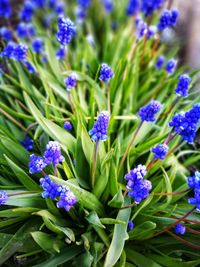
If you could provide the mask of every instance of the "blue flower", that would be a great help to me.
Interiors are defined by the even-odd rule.
[[[56,52],[56,58],[59,60],[63,60],[65,57],[65,49],[66,48],[62,47]]]
[[[46,0],[31,0],[35,7],[38,8],[44,8],[46,3]]]
[[[14,52],[16,45],[17,44],[13,42],[9,42],[3,50],[0,55],[1,57],[11,59],[13,58]]]
[[[142,2],[141,10],[144,14],[146,16],[151,16],[155,11],[160,9],[164,3],[164,0],[144,0],[140,1]]]
[[[0,17],[9,18],[11,16],[12,12],[11,6],[10,5],[10,1],[8,0],[0,0]]]
[[[58,31],[56,37],[57,35],[57,40],[59,41],[61,45],[65,45],[70,44],[73,37],[74,36],[76,35],[76,28],[74,24],[70,19],[62,17],[59,17],[58,22]]]
[[[77,19],[77,23],[81,24],[82,23],[83,23],[87,15],[87,11],[82,7],[81,6],[77,6],[75,12]]]
[[[36,35],[36,31],[34,26],[32,25],[34,24],[29,23],[26,25],[27,31],[27,36],[30,38]]]
[[[7,202],[8,196],[6,192],[4,191],[0,191],[0,206],[5,204]]]
[[[161,107],[161,103],[158,101],[154,100],[152,101],[148,104],[145,106],[141,108],[140,109],[138,113],[138,114],[140,117],[142,121],[147,121],[147,122],[151,121],[152,122],[156,121],[155,115],[160,111]]]
[[[134,226],[134,225],[133,221],[129,220],[128,223],[128,230],[131,231],[133,230]]]
[[[59,208],[63,208],[67,211],[68,211],[75,205],[77,201],[75,195],[71,192],[67,186],[66,186],[64,191],[60,194],[60,199],[57,203],[57,207]]]
[[[109,120],[110,120],[110,115],[108,111],[102,111],[99,115],[96,122],[95,123],[93,127],[89,132],[89,134],[91,137],[93,141],[98,142],[100,140],[104,141],[107,140],[108,136],[107,136]]]
[[[136,22],[136,36],[137,40],[138,40],[142,39],[146,34],[147,36],[148,31],[148,27],[147,23],[142,20],[143,19],[138,19]]]
[[[150,150],[154,153],[154,158],[157,159],[164,160],[167,153],[168,153],[169,147],[165,144],[160,144]]]
[[[159,56],[156,62],[155,68],[156,67],[157,69],[161,69],[165,62],[165,58],[162,54],[161,56]]]
[[[99,80],[100,80],[104,82],[108,82],[114,75],[113,71],[107,64],[103,63],[101,66]]]
[[[177,94],[183,97],[187,97],[188,96],[188,92],[190,81],[191,83],[191,79],[187,74],[183,74],[179,76],[179,81],[177,86],[175,90],[176,94]]]
[[[148,27],[147,38],[148,39],[149,39],[155,36],[156,32],[157,32],[157,28],[153,25],[152,25]]]
[[[63,2],[60,2],[56,3],[56,4],[54,8],[55,11],[58,16],[64,15],[65,11],[65,6]]]
[[[6,27],[1,27],[0,30],[0,35],[4,40],[8,42],[12,40],[13,36],[12,37],[12,32]]]
[[[64,129],[68,130],[66,131],[71,131],[73,128],[72,124],[68,121],[65,121],[64,124]]]
[[[22,43],[18,43],[20,44],[17,44],[14,50],[13,59],[17,61],[22,62],[26,60],[28,47],[24,44]]]
[[[36,73],[36,69],[35,68],[31,63],[26,60],[23,62],[24,65],[27,69],[30,74],[35,74]]]
[[[139,164],[137,167],[131,170],[130,171],[129,173],[125,175],[125,179],[128,181],[127,184],[127,188],[129,189],[134,188],[134,187],[138,182],[139,180],[143,179],[147,172],[146,170],[146,166]]]
[[[22,21],[28,22],[31,21],[34,11],[35,7],[33,3],[32,2],[28,0],[29,1],[25,1],[25,2],[22,9],[20,13],[20,17]]]
[[[22,22],[18,24],[16,30],[17,36],[20,38],[26,38],[27,36],[27,24],[26,24],[23,22]]]
[[[187,182],[189,187],[194,189],[195,188],[200,188],[200,172],[196,171],[194,176],[190,176],[187,178]]]
[[[53,181],[47,176],[44,177],[46,178],[41,178],[40,180],[40,184],[44,191],[43,190],[42,197],[44,198],[48,198],[48,197],[52,199],[53,200],[60,196],[60,192],[58,191],[59,185],[57,184]]]
[[[166,10],[162,12],[159,22],[157,26],[159,31],[162,31],[169,27],[172,27],[176,25],[179,14],[180,13],[176,10]]]
[[[173,74],[177,65],[177,60],[174,59],[170,59],[167,63],[165,68],[166,70],[169,74]]]
[[[45,162],[47,164],[53,163],[51,164],[56,165],[60,162],[63,162],[64,161],[64,157],[62,156],[61,151],[60,144],[56,141],[50,141],[46,146],[46,151],[44,152]]]
[[[181,224],[176,224],[175,228],[175,232],[176,234],[181,235],[185,234],[186,230],[186,227]]]
[[[77,0],[78,5],[84,8],[88,8],[91,4],[91,0]]]
[[[45,163],[44,158],[40,156],[35,156],[37,155],[34,154],[30,155],[30,161],[28,167],[29,165],[29,171],[31,174],[35,173],[40,172],[45,168],[47,164]]]
[[[39,54],[42,54],[44,46],[44,43],[42,39],[41,38],[37,38],[33,40],[32,43],[32,47],[33,51]]]
[[[128,181],[127,184],[128,191],[129,189],[128,195],[134,199],[135,203],[140,203],[141,201],[149,196],[149,192],[152,188],[152,186],[151,182],[147,180],[143,180],[143,179],[147,172],[145,166],[140,164],[141,165],[139,165],[128,173],[127,175],[126,173],[125,179]]]
[[[101,0],[102,3],[107,13],[111,13],[113,10],[113,4],[112,0]]]
[[[66,78],[64,80],[66,87],[67,91],[71,91],[71,89],[75,88],[77,84],[77,75],[74,73],[73,73]]]
[[[133,16],[137,15],[138,11],[139,13],[140,7],[140,0],[129,0],[126,10],[127,15],[129,16]]]
[[[31,151],[33,149],[34,141],[29,137],[27,135],[25,139],[21,141],[21,143],[26,150]]]

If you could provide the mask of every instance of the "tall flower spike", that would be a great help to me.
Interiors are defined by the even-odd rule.
[[[114,73],[110,66],[109,66],[105,63],[104,62],[101,66],[99,80],[103,81],[104,82],[108,82],[114,75]]]
[[[65,45],[63,46],[70,44],[73,37],[74,36],[76,35],[76,28],[74,24],[70,19],[62,17],[59,17],[58,22],[58,26],[57,39],[61,45]]]
[[[188,95],[188,91],[191,80],[191,79],[187,74],[183,74],[179,76],[179,81],[177,86],[175,90],[175,92],[176,94],[181,96],[183,97],[187,97]]]
[[[77,77],[76,73],[73,73],[66,78],[64,80],[66,87],[67,91],[71,91],[71,89],[75,88],[77,84]]]
[[[154,100],[152,101],[148,104],[145,106],[141,108],[140,109],[138,113],[138,114],[140,117],[142,121],[147,121],[147,122],[151,121],[152,122],[156,121],[155,115],[160,111],[161,107],[161,103],[158,101]]]
[[[175,228],[175,232],[176,234],[181,235],[185,234],[186,230],[186,227],[181,224],[176,224]]]
[[[147,172],[146,170],[146,166],[144,165],[139,164],[137,167],[132,170],[127,174],[126,173],[125,178],[128,182],[127,183],[127,188],[129,189],[134,188],[134,187],[138,182],[139,180],[143,179]]]
[[[110,118],[110,115],[108,111],[102,111],[99,115],[96,122],[95,123],[93,127],[89,132],[90,137],[91,135],[92,140],[96,142],[100,140],[103,141],[107,140],[108,136],[107,137],[108,126]]]
[[[77,201],[75,195],[70,191],[68,187],[65,187],[65,190],[62,191],[60,195],[60,199],[57,203],[57,207],[59,208],[63,208],[67,211],[68,211],[75,205]]]
[[[52,200],[60,196],[60,192],[58,190],[59,185],[57,184],[53,181],[47,176],[44,177],[46,178],[41,178],[40,180],[40,184],[44,191],[43,190],[42,197],[44,198],[48,198],[48,197],[52,199]]]
[[[62,156],[61,151],[60,144],[56,141],[51,141],[47,144],[46,149],[45,153],[44,151],[45,163],[48,164],[52,163],[53,165],[57,165],[59,162],[63,162],[64,161],[64,157]]]
[[[157,159],[164,160],[167,153],[168,153],[169,147],[165,144],[160,144],[150,150],[154,153],[154,158]]]
[[[7,201],[8,197],[6,192],[4,191],[0,191],[0,206],[5,204]]]
[[[39,172],[41,172],[46,166],[46,164],[43,157],[34,155],[33,153],[31,156],[30,154],[29,170],[30,173],[33,174]]]
[[[173,74],[177,65],[177,60],[174,59],[170,59],[167,63],[165,68],[166,70],[169,74]]]
[[[129,0],[126,10],[126,14],[129,16],[133,16],[137,15],[138,11],[139,13],[140,7],[140,0]]]
[[[131,191],[129,191],[128,195],[133,198],[136,204],[139,204],[142,200],[147,198],[149,196],[149,192],[152,188],[152,185],[150,181],[146,180],[139,180]]]

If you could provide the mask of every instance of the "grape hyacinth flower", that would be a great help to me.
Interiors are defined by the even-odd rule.
[[[0,36],[7,42],[11,41],[13,37],[12,34],[12,32],[6,27],[1,27],[0,30]]]
[[[153,25],[152,25],[148,27],[147,38],[148,39],[149,39],[155,36],[156,32],[157,32],[157,28]]]
[[[147,35],[148,31],[148,27],[147,23],[142,20],[143,19],[138,19],[136,22],[136,36],[137,40],[139,40],[143,38],[143,37]]]
[[[129,174],[126,174],[125,178],[128,182],[127,181],[128,196],[132,197],[137,205],[138,204],[141,202],[141,201],[149,196],[149,192],[152,188],[152,186],[151,182],[147,180],[143,180],[144,176],[145,176],[147,171],[145,166],[140,164],[141,165],[139,165],[128,173]]]
[[[33,149],[34,141],[29,137],[27,135],[25,139],[21,141],[21,143],[23,146],[27,151],[31,151]]]
[[[46,177],[40,179],[40,184],[44,191],[43,190],[42,197],[44,198],[48,198],[48,197],[53,200],[60,196],[60,192],[58,190],[59,185],[57,184],[53,181],[47,176],[44,176]]]
[[[22,9],[20,13],[20,17],[22,21],[26,22],[30,22],[32,18],[34,11],[35,7],[33,3],[29,0],[27,1],[25,1],[25,2]]]
[[[111,13],[113,10],[113,4],[112,0],[101,0],[102,3],[104,7],[106,12],[109,13]]]
[[[60,199],[57,203],[57,207],[59,208],[63,208],[67,211],[68,211],[75,205],[77,201],[75,195],[74,196],[73,191],[72,193],[66,185],[65,190],[62,191],[60,195]]]
[[[77,0],[77,4],[82,7],[87,9],[87,7],[88,9],[91,4],[91,0]]]
[[[68,121],[65,121],[64,124],[64,129],[68,131],[71,131],[73,128],[72,124]]]
[[[165,0],[144,0],[140,1],[142,2],[141,10],[144,14],[146,16],[151,16],[155,11],[160,9],[164,3]]]
[[[12,12],[11,6],[10,5],[10,1],[8,0],[0,0],[0,17],[9,18],[11,16]]]
[[[29,165],[29,172],[32,174],[39,172],[42,172],[44,168],[45,168],[47,164],[45,162],[44,158],[40,156],[35,156],[37,155],[33,154],[31,155],[30,156],[30,161],[28,167]]]
[[[71,89],[72,89],[76,87],[77,83],[77,77],[76,73],[73,73],[66,78],[64,80],[66,87],[67,91],[69,91],[70,93]]]
[[[131,231],[134,229],[134,225],[133,221],[129,220],[128,223],[128,230]]]
[[[42,54],[44,46],[44,43],[42,39],[41,38],[37,38],[33,40],[32,43],[32,48],[34,52],[38,54]]]
[[[6,192],[4,191],[0,191],[0,206],[5,204],[7,202],[8,196]]]
[[[93,141],[98,142],[99,140],[103,141],[107,140],[108,136],[107,136],[109,120],[110,120],[110,115],[108,111],[102,111],[98,116],[97,120],[94,125],[92,129],[89,131],[89,135],[90,135]]]
[[[133,16],[137,15],[138,11],[139,13],[140,7],[140,0],[129,0],[126,10],[126,14],[129,16]]]
[[[24,63],[24,65],[30,74],[35,74],[36,73],[36,69],[35,68],[31,63],[26,60],[27,61],[22,62]]]
[[[56,3],[56,4],[54,8],[55,11],[58,16],[63,16],[65,12],[65,4],[63,2],[60,2]]]
[[[101,64],[100,74],[99,79],[100,80],[107,83],[114,75],[114,73],[112,69],[105,63]]]
[[[13,57],[13,59],[19,62],[22,62],[26,60],[28,47],[26,47],[28,46],[22,43],[18,43],[20,44],[17,44],[14,50]]]
[[[154,158],[157,159],[164,160],[166,155],[167,155],[169,148],[166,144],[160,144],[150,150],[154,153]]]
[[[179,223],[180,224],[176,224],[175,229],[175,233],[179,235],[184,235],[186,231],[186,227]]]
[[[70,44],[73,37],[74,36],[76,35],[76,28],[74,24],[70,19],[62,17],[59,17],[58,20],[58,31],[56,35],[57,37],[57,39],[61,45],[65,45],[63,46]]]
[[[188,186],[194,190],[194,195],[193,197],[188,199],[188,203],[192,205],[195,205],[196,209],[200,211],[200,172],[196,171],[194,176],[188,177],[187,180]]]
[[[87,11],[82,7],[81,6],[77,6],[75,11],[77,22],[78,24],[82,24],[84,21],[87,15]]]
[[[169,27],[172,27],[176,25],[179,14],[180,13],[176,10],[166,10],[162,12],[159,22],[157,26],[159,31],[162,31]]]
[[[23,22],[22,22],[18,24],[16,30],[17,36],[20,38],[26,38],[27,36],[27,24],[26,24]]]
[[[9,42],[3,50],[0,55],[3,59],[4,58],[12,59],[13,57],[14,52],[16,45],[15,43],[11,41],[12,42]]]
[[[166,70],[169,74],[173,74],[177,65],[177,60],[174,59],[170,59],[167,63],[165,68]]]
[[[46,4],[46,0],[31,0],[36,8],[44,8]]]
[[[161,56],[159,56],[157,60],[155,65],[156,69],[161,69],[165,62],[165,58],[162,54]]]
[[[188,95],[188,91],[191,80],[192,79],[188,76],[190,75],[184,74],[183,74],[179,76],[179,81],[177,86],[175,90],[175,93],[180,96],[185,97],[189,96]]]
[[[155,115],[160,111],[161,107],[162,107],[160,102],[155,100],[152,101],[148,104],[145,106],[141,108],[140,109],[138,113],[138,114],[141,119],[141,121],[143,121],[150,122],[148,121],[155,122],[156,120]]]
[[[56,141],[50,141],[46,146],[46,151],[44,152],[45,162],[47,164],[48,164],[52,163],[54,166],[58,164],[59,163],[64,161],[64,157],[62,156],[61,151],[60,144]]]
[[[196,135],[197,127],[198,123],[200,120],[200,104],[195,104],[190,111],[186,112],[182,112],[178,114],[175,114],[172,120],[169,124],[170,127],[173,127],[174,132],[179,135],[182,136],[183,140],[187,141],[189,143],[193,143]]]
[[[27,26],[27,36],[30,38],[36,35],[36,31],[35,28],[32,23],[28,23]]]
[[[56,58],[59,60],[63,60],[65,57],[65,53],[66,55],[65,51],[65,47],[61,47],[56,53]]]

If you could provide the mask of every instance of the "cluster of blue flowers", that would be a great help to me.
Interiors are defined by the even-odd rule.
[[[135,16],[140,11],[142,11],[145,16],[151,16],[155,11],[160,9],[164,3],[165,0],[129,0],[126,11],[127,15],[131,16]]]
[[[142,107],[139,111],[138,114],[142,121],[153,122],[157,121],[156,120],[156,119],[155,115],[160,111],[161,107],[162,107],[160,102],[155,100],[152,101],[148,104],[147,105]]]
[[[60,146],[58,142],[56,141],[51,141],[46,145],[46,149],[44,153],[44,157],[38,156],[37,156],[34,154],[33,153],[30,157],[29,168],[29,172],[32,174],[37,172],[41,172],[48,164],[52,163],[54,166],[58,164],[59,163],[64,161],[64,157],[62,156]]]
[[[187,97],[188,95],[188,91],[191,80],[191,79],[187,74],[183,74],[179,76],[179,81],[177,86],[175,90],[176,94],[177,94],[183,97]]]
[[[21,143],[23,146],[27,151],[31,151],[33,148],[34,142],[30,137],[26,136],[24,140],[21,141]]]
[[[166,63],[165,68],[165,69],[169,74],[173,74],[176,68],[177,64],[177,60],[173,59],[171,59]],[[160,56],[159,56],[157,60],[155,65],[156,69],[161,69],[165,63],[166,60],[164,56],[162,55]]]
[[[71,89],[72,89],[76,87],[77,83],[77,77],[76,73],[73,73],[66,78],[64,80],[66,87],[67,91],[69,91],[70,93]]]
[[[5,204],[7,202],[8,196],[6,192],[4,191],[0,191],[0,206]]]
[[[53,200],[59,198],[57,205],[58,208],[63,208],[67,211],[68,211],[75,205],[77,201],[75,196],[66,185],[58,184],[53,181],[48,177],[50,176],[45,176],[45,177],[40,179],[40,184],[44,191],[43,190],[42,197],[44,198],[48,198],[48,197]]]
[[[104,63],[102,64],[101,65],[100,73],[99,80],[100,80],[107,83],[114,75],[114,73],[110,66],[107,65],[109,64]]]
[[[113,10],[113,4],[112,0],[101,0],[102,3],[104,7],[106,12],[109,13],[111,13]]]
[[[13,37],[11,30],[10,30],[6,27],[1,27],[0,30],[0,35],[2,38],[3,39],[7,42],[11,41]]]
[[[154,153],[154,158],[157,159],[164,160],[168,152],[169,148],[166,144],[160,144],[155,147],[150,150]]]
[[[157,28],[158,26],[158,30],[161,31],[165,30],[166,28],[173,27],[176,25],[179,14],[180,13],[176,10],[165,10],[162,12]]]
[[[190,188],[194,190],[194,195],[193,197],[188,199],[188,203],[194,205],[195,205],[197,210],[200,210],[200,172],[196,171],[194,176],[191,176],[187,178],[187,182],[189,187]]]
[[[32,42],[32,48],[34,52],[38,54],[42,54],[43,53],[44,43],[42,39],[40,38],[35,38]]]
[[[95,123],[93,127],[89,132],[89,134],[91,137],[93,141],[98,142],[99,140],[103,141],[107,140],[108,136],[107,137],[108,126],[110,118],[110,115],[108,111],[102,111],[99,115],[96,122]]]
[[[179,223],[180,224],[176,224],[175,228],[175,232],[176,234],[181,235],[185,234],[186,230],[186,227]]]
[[[58,20],[58,31],[56,37],[57,35],[57,40],[58,40],[60,44],[64,46],[70,44],[72,39],[76,34],[76,28],[74,24],[69,18],[59,17]]]
[[[177,114],[176,113],[169,124],[170,127],[173,127],[173,131],[177,134],[181,136],[182,136],[183,140],[187,141],[189,143],[193,143],[195,138],[198,125],[198,123],[200,120],[200,104],[197,104],[193,105],[192,109],[187,112],[181,112]]]
[[[133,198],[136,204],[140,203],[141,201],[149,196],[149,193],[152,188],[152,186],[151,182],[147,180],[143,180],[143,179],[147,172],[145,166],[140,164],[141,165],[139,165],[128,173],[129,174],[126,174],[125,178],[127,181],[127,189],[129,190],[128,195]]]
[[[10,6],[10,1],[8,0],[0,0],[0,17],[9,18],[11,16],[12,12],[11,5]]]
[[[34,24],[21,22],[17,25],[16,32],[18,37],[21,38],[31,38],[36,35],[35,27],[32,25]]]

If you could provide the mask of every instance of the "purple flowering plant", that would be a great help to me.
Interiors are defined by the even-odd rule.
[[[0,231],[0,266],[19,266],[19,259],[24,262],[24,266],[97,266],[101,267],[154,265],[159,266],[199,266],[200,225],[199,221],[200,197],[199,133],[200,119],[200,100],[197,82],[198,71],[191,71],[183,66],[177,54],[172,53],[166,43],[162,43],[162,35],[167,27],[174,31],[181,14],[174,9],[172,1],[164,0],[137,0],[123,1],[119,4],[115,0],[79,1],[26,0],[15,9],[14,1],[0,0],[0,6],[4,12],[0,14],[5,22],[1,27],[0,34],[2,40],[0,48]],[[92,36],[95,41],[95,46],[88,43],[88,36]],[[8,23],[10,16],[14,16],[11,23]]]

